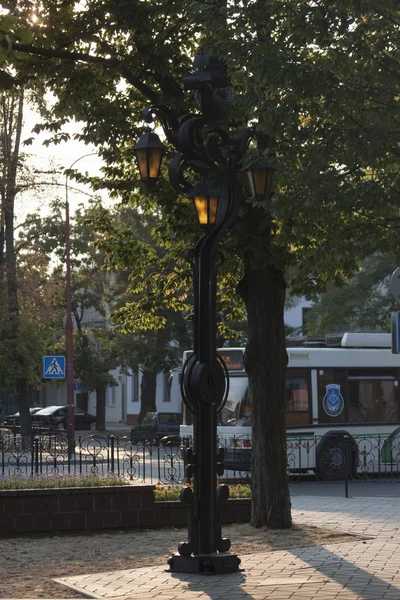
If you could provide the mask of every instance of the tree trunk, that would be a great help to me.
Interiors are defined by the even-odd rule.
[[[14,361],[19,364],[21,376],[16,382],[18,407],[20,415],[21,432],[22,436],[31,436],[31,421],[29,409],[29,402],[27,392],[27,382],[24,376],[25,370],[23,352],[21,346],[19,319],[19,307],[17,277],[17,266],[14,237],[15,199],[18,190],[17,185],[17,176],[23,119],[24,91],[21,87],[16,96],[11,96],[6,102],[6,97],[2,96],[2,113],[3,175],[6,179],[6,185],[2,192],[4,223],[5,249],[5,262],[7,278],[8,316],[10,342],[15,351]],[[1,225],[3,230],[3,218]]]
[[[99,431],[106,431],[105,417],[106,409],[105,411],[106,395],[106,387],[102,386],[98,386],[96,389],[96,429]]]
[[[141,407],[138,419],[140,424],[146,413],[151,412],[156,412],[156,384],[157,372],[152,371],[148,370],[144,370],[142,374],[141,387]]]
[[[6,264],[8,291],[8,307],[10,321],[18,316],[19,311],[17,291],[17,280],[16,257],[14,239],[14,225],[15,199],[17,192],[17,174],[23,119],[23,111],[24,93],[21,89],[16,99],[12,98],[8,113],[5,108],[5,100],[3,96],[3,132],[4,156],[6,176],[6,186],[4,211],[5,229]],[[12,140],[12,133],[14,129],[15,135],[14,140]]]
[[[245,364],[249,382],[249,393],[252,404],[252,510],[251,523],[254,527],[291,528],[291,505],[287,477],[285,382],[287,359],[285,344],[284,320],[285,282],[283,273],[274,267],[253,267],[250,258],[244,258],[244,276],[237,289],[246,304],[248,321],[248,343],[245,354]]]

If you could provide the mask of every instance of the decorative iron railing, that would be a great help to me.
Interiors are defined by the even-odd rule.
[[[145,441],[134,444],[127,437],[91,435],[77,438],[73,454],[68,454],[68,442],[67,435],[63,433],[36,436],[32,439],[25,439],[3,431],[0,435],[0,476],[20,475],[25,477],[37,474],[116,474],[131,482],[175,484],[184,481],[184,464],[180,448],[166,439],[159,442]]]
[[[77,438],[73,452],[69,454],[67,434],[62,432],[25,439],[6,430],[0,430],[0,476],[5,477],[15,475],[26,477],[38,474],[115,474],[133,483],[168,484],[172,485],[185,482],[185,461],[187,450],[192,444],[191,438],[182,438],[179,446],[175,438],[164,438],[158,441],[144,440],[134,444],[128,437],[92,435]],[[344,432],[322,436],[289,436],[287,440],[287,471],[290,482],[311,480],[330,481],[400,481],[400,429],[389,436],[379,435],[350,436]],[[224,448],[224,474],[219,478],[223,481],[250,481],[252,448],[251,435],[224,437],[218,444]]]

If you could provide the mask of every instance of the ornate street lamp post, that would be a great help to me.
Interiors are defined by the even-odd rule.
[[[169,164],[169,179],[176,192],[185,193],[193,200],[199,224],[204,233],[190,254],[193,272],[194,296],[194,350],[184,366],[181,383],[182,397],[187,407],[194,415],[194,449],[188,451],[187,477],[194,478],[194,490],[185,487],[180,499],[189,506],[189,522],[188,541],[179,544],[178,552],[169,559],[170,571],[212,574],[238,571],[240,560],[236,554],[230,553],[230,540],[221,537],[221,503],[229,497],[229,488],[225,485],[216,486],[217,476],[223,474],[223,449],[217,450],[217,416],[227,399],[229,384],[227,369],[216,348],[216,274],[223,257],[218,251],[218,243],[224,231],[234,222],[241,204],[241,191],[237,176],[251,139],[255,139],[260,153],[267,149],[267,140],[261,133],[250,127],[232,134],[217,122],[225,118],[233,102],[233,91],[220,59],[205,54],[200,49],[195,58],[193,72],[183,80],[186,89],[193,89],[201,114],[188,114],[178,118],[168,107],[154,106],[144,109],[144,119],[150,123],[157,117],[161,123],[167,140],[178,151]],[[159,172],[165,148],[155,133],[143,135],[134,147],[142,181],[152,187]],[[274,169],[257,162],[249,166],[248,170],[253,196],[269,196]],[[186,176],[187,170],[197,173],[201,178],[194,188]]]

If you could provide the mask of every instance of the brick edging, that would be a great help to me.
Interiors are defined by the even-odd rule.
[[[66,488],[15,490],[0,490],[0,534],[14,534],[38,532],[46,532],[50,533],[62,531],[93,530],[120,528],[169,526],[183,526],[187,524],[187,508],[178,501],[154,502],[154,485],[128,486],[111,486],[88,488]],[[251,499],[231,499],[226,501],[222,514],[223,523],[242,522],[250,521]]]

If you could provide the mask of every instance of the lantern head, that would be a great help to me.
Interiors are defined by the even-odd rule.
[[[156,133],[145,133],[140,138],[136,145],[133,147],[136,157],[141,180],[147,187],[153,187],[157,181],[159,174],[163,155],[166,149]]]

